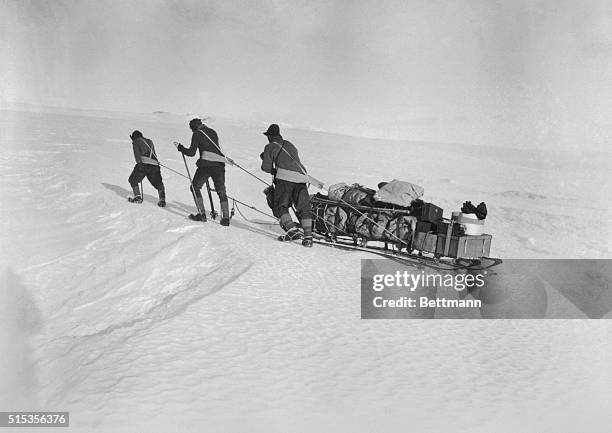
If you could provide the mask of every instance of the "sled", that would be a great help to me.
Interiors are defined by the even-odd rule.
[[[446,233],[423,232],[417,231],[417,227],[430,227],[412,213],[410,208],[394,206],[390,204],[380,203],[376,206],[367,206],[332,200],[320,195],[310,197],[314,216],[313,230],[316,244],[349,250],[359,250],[372,253],[401,262],[425,266],[437,269],[488,269],[501,263],[502,259],[489,257],[492,236],[488,234],[473,236],[456,233],[454,229],[458,228],[453,220],[441,218],[436,226],[445,228]],[[375,226],[380,222],[380,226],[386,221],[388,225],[384,228]]]

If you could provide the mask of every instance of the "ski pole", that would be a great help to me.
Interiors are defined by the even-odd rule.
[[[196,208],[200,214],[201,215],[205,215],[205,209],[200,209],[195,192],[195,187],[194,189],[193,183],[188,167],[185,156],[186,155],[182,154],[183,159],[187,173],[190,183],[190,188],[194,202],[196,206]]]
[[[214,221],[216,219],[217,213],[215,210],[209,182],[209,180],[210,179],[206,178],[206,186],[210,203],[211,209],[211,213],[210,211],[211,217]]]

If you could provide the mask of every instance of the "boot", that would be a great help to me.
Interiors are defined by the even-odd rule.
[[[166,206],[165,195],[165,188],[163,184],[158,189],[159,200],[157,204],[160,207],[164,207]]]
[[[302,237],[302,233],[300,231],[297,227],[291,227],[285,234],[278,237],[278,240],[283,242],[287,241],[291,241],[300,239]]]
[[[131,185],[133,191],[134,197],[130,197],[128,198],[128,202],[133,203],[141,203],[144,201],[143,200],[140,189],[138,184],[134,185]]]
[[[230,224],[230,219],[229,214],[230,216],[229,209],[229,205],[228,201],[222,201],[221,204],[221,209],[222,217],[219,223],[223,226],[229,226]]]
[[[280,216],[279,221],[281,228],[287,232],[293,228],[297,227],[295,223],[292,219],[289,213],[285,213]]]
[[[195,221],[206,222],[207,220],[206,213],[203,201],[203,198],[200,196],[196,196],[196,202],[198,210],[198,214],[191,214],[187,217],[191,220]]]
[[[301,223],[304,233],[302,244],[305,247],[312,247],[313,245],[312,226],[312,219],[310,218],[302,218]]]
[[[200,196],[196,196],[196,203],[198,206],[198,213],[194,215],[193,214],[194,218],[192,218],[192,215],[189,215],[189,219],[193,219],[195,221],[202,221],[204,224],[206,221],[206,209],[204,206],[204,199]]]

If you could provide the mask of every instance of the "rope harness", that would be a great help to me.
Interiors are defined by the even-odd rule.
[[[401,245],[408,248],[409,244],[408,242],[400,238],[364,213],[348,202],[340,198],[339,202],[343,204],[380,229],[390,237],[396,240]],[[240,166],[230,159],[226,157],[221,148],[202,130],[198,129],[219,151],[226,160],[232,165],[234,165],[245,172],[269,187],[273,186],[276,175],[275,173],[274,178],[272,185],[257,176],[248,170]],[[276,167],[278,158],[283,151],[293,160],[307,178],[310,178],[303,164],[295,159],[284,147],[285,143],[283,139],[283,143],[273,162],[274,169]],[[238,200],[228,195],[226,196],[230,199],[234,201],[233,208],[236,208],[244,219],[244,216],[234,203],[239,203],[249,208],[272,218],[278,221],[279,218],[262,211],[252,206]],[[159,165],[190,180],[192,185],[191,176],[186,176],[160,163]],[[322,221],[325,227],[329,229],[329,222],[322,217],[313,213],[315,218]],[[344,231],[334,224],[330,224],[340,233]],[[210,191],[216,191],[211,188]],[[262,225],[267,223],[258,223]],[[245,218],[245,220],[250,221]]]
[[[342,208],[338,202],[351,209],[362,218],[370,222],[387,234],[390,239],[395,239],[397,243],[391,243],[397,248],[391,253],[383,253],[381,248],[363,248],[364,251],[385,256],[392,259],[407,263],[415,263],[436,268],[446,266],[439,269],[471,269],[471,266],[481,266],[479,269],[489,269],[501,263],[502,259],[494,259],[483,257],[493,262],[487,266],[483,267],[478,263],[474,265],[469,262],[467,264],[442,262],[437,258],[426,260],[428,258],[410,254],[412,247],[419,247],[414,242],[414,226],[411,231],[413,235],[409,242],[400,238],[400,227],[399,220],[396,224],[397,235],[379,223],[350,203],[340,198],[337,203],[333,202],[324,202],[323,206],[318,208],[316,212],[310,212],[315,221],[321,221],[326,233],[326,237],[330,242],[325,242],[319,238],[318,242],[328,246],[343,248],[359,248],[358,243],[359,235],[350,235],[342,228],[335,224],[338,216],[338,209],[334,215],[334,222],[328,221],[324,217],[331,206]],[[228,199],[233,201],[230,215],[230,219],[237,212],[246,221],[252,224],[269,225],[278,223],[279,218],[254,206],[227,194]],[[281,152],[284,151],[298,166],[302,172],[308,179],[308,183],[323,189],[324,184],[308,175],[304,166],[299,162],[285,149],[284,150],[284,142],[272,164],[274,168]],[[269,187],[274,185],[267,182],[226,156],[221,149],[205,132],[200,130],[216,147],[228,163],[238,168]],[[158,165],[190,181],[192,194],[197,207],[197,202],[193,188],[193,184],[184,153],[183,156],[187,175],[163,164],[157,159]],[[257,221],[251,220],[245,216],[239,205],[271,218],[274,222]],[[396,209],[381,209],[373,207],[369,210],[381,213],[400,214]],[[385,243],[385,250],[387,250],[387,240],[362,237],[362,247],[366,244],[369,239]],[[354,243],[354,247],[339,241],[336,236],[352,239]],[[404,257],[395,255],[402,250],[402,246],[407,248],[408,255]],[[156,151],[145,141],[151,155],[157,158]],[[277,236],[273,231],[261,230],[271,235]],[[144,197],[143,185],[141,181],[141,190]],[[310,180],[315,180],[318,184],[313,184]],[[484,254],[485,248],[483,244],[482,253]],[[464,253],[467,248],[467,243],[464,247]],[[181,143],[173,142],[177,146]]]
[[[362,212],[352,205],[346,201],[340,198],[340,202],[349,207],[356,212],[369,221],[382,229],[382,231],[388,233],[391,237],[395,239],[403,245],[408,247],[408,243],[396,236],[391,232],[384,227],[383,227],[374,220],[372,219],[366,214]],[[285,149],[286,154],[299,166],[303,173],[307,178],[309,177],[307,172],[303,165],[298,161]]]

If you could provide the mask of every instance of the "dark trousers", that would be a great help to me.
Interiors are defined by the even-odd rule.
[[[294,206],[296,215],[301,220],[311,218],[311,209],[310,198],[307,187],[305,183],[297,183],[276,179],[275,183],[274,202],[274,214],[282,218],[283,215],[288,215],[290,207]]]
[[[220,165],[218,166],[208,166],[198,167],[193,179],[193,187],[195,195],[200,198],[202,197],[201,193],[201,189],[209,177],[212,178],[214,184],[214,188],[219,198],[220,202],[227,202],[228,200],[226,192],[225,179],[225,165]]]
[[[131,174],[128,179],[129,182],[132,187],[135,187],[146,177],[155,189],[159,190],[164,188],[164,186],[159,166],[140,163],[142,164],[136,164]]]

